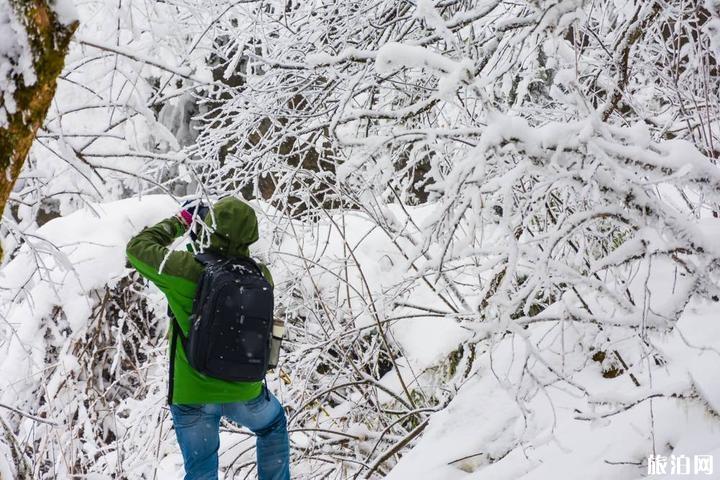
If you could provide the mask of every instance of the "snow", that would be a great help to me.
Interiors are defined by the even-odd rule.
[[[488,463],[490,458],[496,459],[503,456],[513,446],[514,438],[521,425],[520,413],[512,398],[500,387],[492,376],[478,376],[470,379],[455,398],[440,412],[433,415],[420,443],[407,455],[401,461],[386,478],[390,480],[418,478],[433,480],[464,478],[471,472]]]
[[[714,373],[718,369],[720,340],[714,322],[715,305],[695,305],[678,323],[672,335],[655,338],[673,370],[671,375],[678,380],[689,374],[699,389],[701,400],[685,404],[668,396],[644,402],[642,406],[624,411],[604,420],[589,421],[579,420],[577,412],[588,407],[582,397],[562,388],[551,389],[533,399],[525,412],[519,411],[512,393],[512,384],[499,384],[489,370],[491,364],[487,354],[482,358],[475,374],[464,385],[446,408],[432,416],[426,431],[417,446],[399,462],[388,477],[392,480],[418,478],[452,480],[457,479],[492,480],[574,480],[580,476],[599,480],[608,478],[634,480],[646,477],[646,459],[655,447],[661,455],[696,455],[717,452],[720,445],[720,419],[707,413],[703,401],[716,404],[719,398]],[[592,398],[603,403],[628,402],[630,398],[623,398],[622,391],[643,399],[648,392],[628,388],[629,378],[604,379],[595,372],[593,384],[605,392],[593,392]],[[504,369],[500,364],[513,362],[501,352],[492,367],[497,373]],[[677,332],[682,329],[695,333],[685,344]],[[657,367],[654,375],[656,383],[663,384],[662,373],[666,367]],[[699,385],[696,376],[704,381],[708,391]],[[677,385],[668,385],[668,392],[677,391]],[[720,478],[718,472],[705,478]]]
[[[50,2],[50,6],[57,17],[59,22],[64,25],[69,25],[79,19],[79,14],[76,8],[73,0],[54,0]]]
[[[456,43],[451,31],[448,28],[444,20],[433,4],[432,0],[418,0],[416,7],[415,15],[425,21],[429,27],[441,36],[450,46]]]
[[[429,368],[445,358],[460,345],[471,337],[472,332],[458,324],[454,319],[446,317],[421,317],[419,318],[409,318],[400,320],[392,327],[393,337],[403,348],[407,359],[416,368],[422,370]],[[408,309],[407,313],[411,315]]]
[[[312,67],[331,65],[339,63],[349,59],[358,59],[367,60],[375,58],[374,52],[360,50],[351,47],[343,50],[339,55],[333,55],[323,52],[317,52],[306,55],[305,60],[306,64]]]
[[[456,69],[457,63],[439,54],[432,52],[426,48],[394,42],[391,42],[384,45],[378,52],[375,64],[375,67],[378,73],[387,73],[398,67],[412,67],[421,68],[425,67],[433,69],[445,74],[448,74]]]
[[[388,73],[400,67],[419,68],[426,68],[436,71],[441,77],[437,93],[440,98],[450,100],[461,84],[471,81],[473,66],[473,62],[467,59],[455,61],[421,46],[417,46],[395,42],[388,42],[379,49],[375,61],[375,70],[381,74]]]

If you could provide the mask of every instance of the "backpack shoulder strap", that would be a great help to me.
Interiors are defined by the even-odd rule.
[[[262,270],[259,263],[254,259],[249,256],[247,257],[239,257],[235,259],[238,263],[248,265],[254,269],[255,273],[263,277]]]
[[[211,266],[226,260],[227,259],[215,253],[209,252],[202,252],[195,255],[195,259],[201,263],[204,267]]]
[[[261,276],[263,276],[262,269],[256,260],[249,256],[247,257],[241,257],[227,258],[213,252],[203,252],[195,255],[195,259],[201,263],[205,267],[213,266],[222,263],[232,263],[234,262],[242,264],[249,265],[255,272]]]

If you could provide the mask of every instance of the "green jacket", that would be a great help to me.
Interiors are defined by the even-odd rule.
[[[184,224],[174,216],[145,229],[130,240],[126,249],[127,258],[133,267],[143,276],[151,281],[166,295],[169,306],[186,336],[189,328],[188,319],[191,312],[197,284],[204,269],[191,252],[183,251],[169,251],[168,246],[186,231]],[[222,403],[251,400],[261,394],[262,382],[229,382],[209,377],[196,371],[189,364],[179,340],[176,348],[173,377],[170,381],[172,404],[195,404]],[[216,203],[204,221],[214,229],[210,236],[208,250],[228,256],[249,256],[249,245],[258,240],[258,227],[255,213],[249,205],[233,197],[225,197]],[[260,265],[264,275],[272,285],[271,275],[265,266]]]

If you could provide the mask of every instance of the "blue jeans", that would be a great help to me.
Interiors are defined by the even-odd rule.
[[[184,480],[218,480],[218,456],[220,419],[224,416],[242,426],[246,427],[256,434],[257,466],[259,480],[289,480],[289,445],[286,419],[283,408],[275,396],[265,390],[258,398],[245,402],[217,404],[183,405],[171,405],[170,409],[177,438],[184,460],[186,475]]]

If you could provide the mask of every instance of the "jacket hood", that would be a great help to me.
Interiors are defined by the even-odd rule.
[[[229,257],[249,256],[249,250],[248,246],[259,239],[257,218],[253,208],[246,203],[234,197],[230,196],[222,199],[215,203],[205,218],[205,223],[212,228],[208,249]]]

